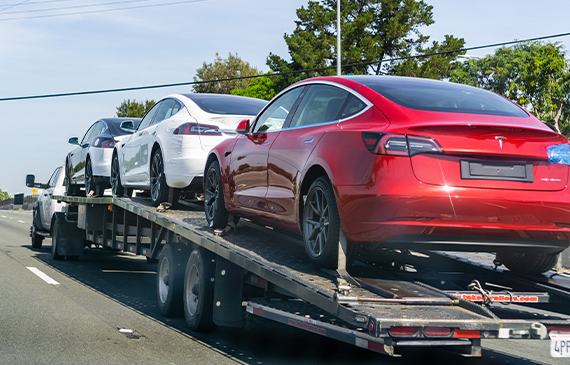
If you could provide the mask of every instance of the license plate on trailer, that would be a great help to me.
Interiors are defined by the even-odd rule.
[[[570,333],[560,333],[554,332],[550,334],[551,344],[551,356],[559,358],[570,358]]]

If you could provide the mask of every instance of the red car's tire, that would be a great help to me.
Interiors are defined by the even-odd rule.
[[[507,253],[502,253],[498,255],[501,262],[512,272],[523,274],[538,274],[543,273],[553,268],[558,260],[559,254],[551,254]]]
[[[228,223],[229,214],[225,207],[223,188],[219,163],[216,161],[212,161],[208,167],[204,179],[204,201],[205,215],[208,223],[211,228],[225,228]]]
[[[338,251],[340,224],[340,220],[337,208],[335,196],[330,183],[326,177],[318,177],[312,184],[308,192],[303,211],[302,223],[305,246],[305,250],[310,261],[321,267],[330,268],[336,268],[338,263]]]

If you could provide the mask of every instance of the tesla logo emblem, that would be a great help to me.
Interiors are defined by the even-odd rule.
[[[507,140],[506,139],[506,137],[500,136],[496,136],[495,139],[499,141],[501,150],[503,147],[503,141]]]

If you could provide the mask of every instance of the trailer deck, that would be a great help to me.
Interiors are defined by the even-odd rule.
[[[557,341],[570,341],[570,318],[567,305],[570,298],[570,279],[560,275],[523,277],[440,253],[402,250],[387,250],[376,257],[357,257],[357,261],[349,270],[357,285],[349,285],[336,271],[320,269],[307,262],[299,238],[242,220],[233,233],[220,237],[207,226],[202,209],[198,204],[186,204],[175,210],[158,211],[144,198],[124,198],[110,197],[96,198],[59,196],[53,198],[70,203],[65,218],[66,224],[76,225],[82,232],[59,230],[58,256],[75,256],[81,253],[68,237],[77,237],[83,233],[88,243],[145,256],[150,260],[157,259],[162,248],[169,243],[182,244],[190,248],[200,247],[216,255],[214,322],[223,325],[233,325],[241,323],[234,310],[245,298],[247,315],[263,317],[379,352],[396,356],[398,346],[445,346],[458,349],[469,356],[481,356],[480,338],[508,338],[547,339],[550,333],[563,332]],[[263,290],[261,296],[246,295],[235,289],[236,277],[242,274],[237,283]],[[537,305],[545,314],[541,316],[529,316],[522,305]],[[550,312],[541,306],[555,306],[556,311]]]

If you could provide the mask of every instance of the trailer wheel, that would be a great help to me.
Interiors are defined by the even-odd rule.
[[[227,227],[229,214],[225,207],[223,188],[219,163],[217,161],[213,161],[208,167],[204,181],[204,201],[205,215],[210,228],[223,228]]]
[[[302,223],[305,246],[305,250],[310,261],[321,267],[330,268],[336,268],[338,263],[338,249],[340,222],[335,197],[331,186],[328,179],[319,176],[311,185],[308,192],[303,211]]]
[[[36,222],[37,217],[36,217],[39,213],[35,208],[33,211],[33,219],[31,229],[31,238],[32,248],[37,249],[41,249],[44,237],[38,234],[37,233],[38,229],[35,222]]]
[[[167,243],[161,250],[158,258],[157,279],[157,298],[159,310],[161,314],[167,317],[181,317],[183,313],[183,295],[185,267],[184,255],[176,249],[175,244]]]
[[[59,254],[58,251],[59,236],[58,231],[58,225],[56,220],[53,224],[52,231],[52,258],[55,260],[63,260],[65,256]]]
[[[501,262],[512,272],[523,274],[541,274],[553,268],[558,260],[559,254],[546,254],[512,253],[505,253],[503,252],[497,255],[500,262]]]
[[[193,250],[189,257],[185,272],[183,297],[184,311],[186,321],[190,329],[194,331],[209,331],[215,328],[213,321],[213,307],[214,285],[214,264],[212,259],[212,255],[203,249],[199,248]]]

